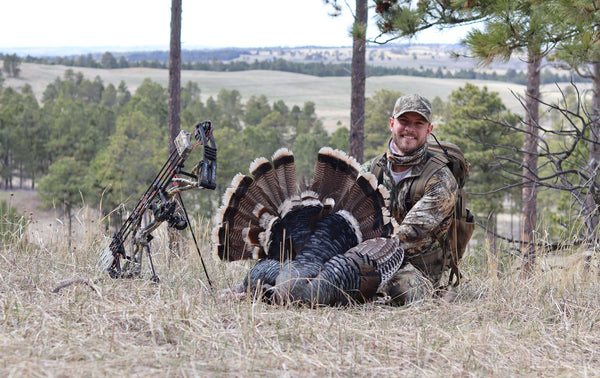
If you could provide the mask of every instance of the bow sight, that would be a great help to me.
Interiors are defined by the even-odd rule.
[[[198,188],[215,189],[217,151],[213,135],[212,121],[203,121],[196,125],[193,134],[182,130],[175,140],[175,149],[170,155],[167,161],[137,204],[118,232],[114,234],[109,247],[104,250],[98,264],[100,271],[107,271],[112,278],[121,278],[140,277],[141,271],[143,250],[147,251],[151,273],[151,280],[158,282],[151,255],[149,244],[153,238],[151,234],[162,222],[167,222],[169,226],[178,230],[184,230],[190,222],[180,194],[183,191]],[[197,146],[203,146],[203,158],[189,173],[183,170],[185,160]],[[153,220],[142,228],[142,218],[147,210],[151,211]],[[194,241],[209,283],[210,282],[193,230],[191,230]],[[133,247],[132,253],[128,255],[124,247],[127,242]],[[177,212],[178,206],[183,210],[183,215]],[[120,260],[125,261],[122,268]]]

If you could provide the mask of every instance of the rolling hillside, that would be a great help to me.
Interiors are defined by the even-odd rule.
[[[253,95],[266,95],[270,101],[283,100],[288,106],[301,105],[307,101],[315,102],[317,115],[321,118],[329,131],[335,129],[339,121],[343,125],[349,125],[350,111],[350,77],[317,77],[306,75],[273,71],[217,72],[204,71],[182,71],[182,85],[189,81],[197,82],[201,90],[203,102],[210,96],[216,96],[220,89],[238,89],[244,102]],[[146,77],[167,87],[168,71],[163,69],[133,68],[112,70],[23,63],[21,67],[21,78],[7,78],[3,86],[18,89],[29,83],[40,100],[47,85],[58,77],[62,77],[67,69],[72,69],[76,72],[81,72],[88,78],[101,77],[105,84],[112,83],[116,86],[124,80],[132,94]],[[464,85],[468,81],[456,79],[442,79],[401,76],[368,77],[366,87],[367,97],[381,89],[392,89],[407,93],[418,92],[432,99],[438,96],[444,101],[452,91]],[[479,86],[487,86],[489,90],[498,92],[508,108],[515,112],[522,112],[522,108],[513,94],[524,94],[524,86],[510,83],[474,80],[469,82]],[[542,93],[549,99],[557,94],[556,86],[549,85],[542,88]]]

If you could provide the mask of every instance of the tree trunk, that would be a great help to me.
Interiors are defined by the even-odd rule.
[[[586,237],[590,240],[596,240],[595,233],[599,222],[598,203],[600,196],[596,175],[600,162],[600,63],[597,62],[592,64],[593,69],[592,106],[590,130],[589,155],[588,160],[587,172],[594,181],[590,184],[586,199],[585,209],[586,219]]]
[[[181,86],[180,82],[181,68],[181,26],[182,0],[172,0],[171,17],[170,51],[169,58],[169,108],[168,112],[169,142],[169,156],[175,149],[174,141],[180,131],[180,104]],[[176,230],[168,227],[169,243],[171,253],[169,256],[169,266],[171,254],[179,255],[180,249],[180,236]]]
[[[64,205],[66,206],[65,211],[67,218],[68,222],[67,241],[67,251],[71,253],[72,239],[72,216],[71,209],[70,205]]]
[[[351,74],[351,122],[349,140],[349,154],[356,159],[359,163],[363,162],[364,141],[365,101],[366,61],[366,36],[368,11],[367,0],[356,0],[356,14],[354,22],[353,35],[353,46]]]
[[[490,254],[495,257],[498,255],[497,250],[497,236],[498,231],[497,222],[497,215],[494,213],[489,213],[486,222],[486,227],[489,231],[487,233],[487,237],[489,244],[490,250]]]
[[[12,189],[11,178],[12,172],[11,174],[11,169],[9,163],[9,154],[7,151],[4,157],[4,170],[6,175],[5,180],[5,189]]]
[[[537,190],[536,185],[538,152],[537,151],[539,130],[538,126],[539,118],[540,76],[540,70],[541,56],[538,51],[530,51],[527,69],[526,99],[525,135],[523,148],[524,152],[523,163],[522,215],[522,227],[523,253],[524,261],[523,263],[524,273],[528,274],[532,269],[535,262],[535,242],[534,234],[536,229],[537,213]]]
[[[169,156],[175,148],[174,141],[180,131],[180,99],[181,87],[180,83],[181,65],[181,41],[180,43],[181,28],[182,0],[172,0],[171,17],[170,51],[169,58],[169,112],[168,116],[169,138]]]
[[[19,189],[23,189],[24,173],[23,165],[21,161],[18,163],[19,167]]]

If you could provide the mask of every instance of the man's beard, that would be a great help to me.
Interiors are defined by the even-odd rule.
[[[411,153],[407,155],[402,155],[397,152],[392,139],[391,138],[388,146],[387,157],[388,161],[395,165],[406,166],[412,166],[420,164],[422,162],[426,155],[428,145],[427,142],[422,146]]]

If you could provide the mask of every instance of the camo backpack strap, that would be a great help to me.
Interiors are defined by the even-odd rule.
[[[422,173],[419,177],[415,179],[410,188],[410,198],[413,205],[420,200],[423,196],[425,192],[425,188],[427,183],[436,172],[441,169],[447,165],[449,161],[444,155],[436,154],[432,154],[426,163]]]
[[[433,232],[435,237],[441,245],[444,252],[440,255],[438,251],[434,250],[415,256],[411,263],[416,266],[422,271],[431,276],[440,276],[445,269],[451,265],[450,257],[447,252],[446,248],[445,235],[441,228],[437,227]],[[428,159],[421,174],[411,184],[409,190],[409,194],[406,199],[406,208],[409,209],[415,204],[424,196],[426,185],[436,172],[446,166],[449,161],[445,155],[433,153],[428,153]]]
[[[376,176],[378,184],[381,184],[383,181],[384,172],[386,168],[386,161],[387,161],[385,152],[384,154],[379,155],[375,158],[373,159],[370,171]]]

